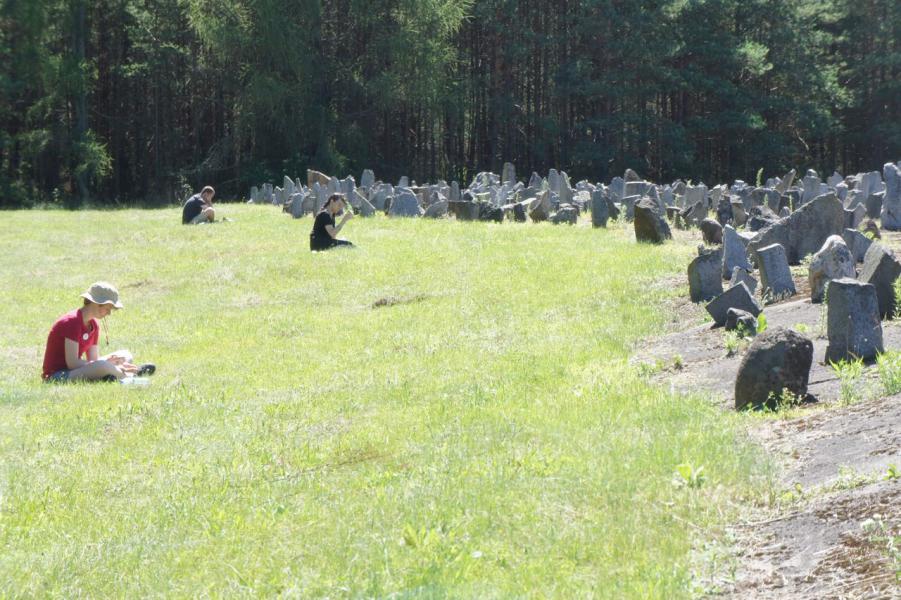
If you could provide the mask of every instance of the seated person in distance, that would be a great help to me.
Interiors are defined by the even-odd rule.
[[[200,193],[192,196],[184,203],[182,219],[183,224],[192,224],[210,223],[214,222],[215,216],[215,211],[212,205],[212,199],[215,194],[214,188],[210,186],[205,186]]]
[[[107,282],[96,282],[81,296],[84,300],[81,308],[70,311],[56,320],[48,336],[44,358],[42,379],[47,382],[90,381],[115,381],[134,376],[149,375],[155,371],[154,364],[135,365],[131,363],[132,357],[128,351],[121,350],[105,356],[99,356],[98,342],[99,338],[99,320],[109,315],[113,310],[122,308],[117,289]]]
[[[338,246],[352,246],[351,242],[337,238],[338,234],[346,222],[354,215],[349,211],[345,212],[340,222],[336,227],[335,216],[339,215],[348,207],[344,195],[334,194],[329,197],[316,217],[310,236],[310,251],[326,250]]]

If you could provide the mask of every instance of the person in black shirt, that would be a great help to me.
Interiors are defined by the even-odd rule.
[[[191,224],[210,223],[214,222],[215,214],[212,204],[212,199],[215,193],[214,187],[209,186],[205,186],[200,194],[196,194],[187,200],[183,208],[182,220],[183,224]]]
[[[338,246],[352,246],[351,242],[336,237],[346,222],[353,216],[350,211],[346,211],[339,224],[335,225],[335,216],[340,215],[346,208],[346,200],[342,194],[333,194],[328,199],[316,217],[310,236],[310,251],[326,250]]]

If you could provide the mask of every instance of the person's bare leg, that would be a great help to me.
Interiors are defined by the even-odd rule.
[[[208,208],[203,209],[202,214],[206,216],[207,220],[211,223],[214,222],[215,218],[215,211],[212,207],[208,207]]]
[[[105,377],[111,375],[117,379],[121,379],[127,375],[110,362],[105,360],[97,360],[78,368],[71,370],[68,377],[68,381],[96,381],[101,380]]]

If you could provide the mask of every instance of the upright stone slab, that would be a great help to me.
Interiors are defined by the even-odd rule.
[[[886,163],[883,170],[883,174],[885,181],[885,193],[883,198],[880,218],[882,228],[893,231],[901,230],[901,171],[897,165],[893,163]]]
[[[744,283],[740,282],[738,284],[726,290],[707,304],[705,308],[713,319],[715,326],[723,326],[727,318],[727,313],[730,308],[736,308],[753,314],[755,317],[762,312],[762,308],[754,298],[750,291]]]
[[[299,218],[303,216],[303,201],[306,194],[299,193],[295,193],[291,195],[287,208],[287,212],[295,219]]]
[[[845,228],[856,229],[863,221],[866,216],[866,207],[862,204],[858,204],[852,209],[845,209]]]
[[[865,203],[867,218],[871,219],[875,219],[880,217],[882,209],[883,200],[885,192],[883,191],[871,194],[866,198]]]
[[[591,212],[592,226],[596,228],[599,227],[606,227],[609,217],[609,212],[606,193],[602,190],[598,189],[591,193]]]
[[[307,169],[307,187],[312,188],[316,182],[321,186],[326,186],[329,184],[330,178],[325,174],[315,170],[311,169]]]
[[[736,379],[735,388],[735,409],[740,410],[748,408],[759,409],[765,407],[772,409],[778,408],[784,391],[788,391],[798,398],[806,397],[810,370],[813,359],[813,346],[812,341],[792,330],[779,327],[774,327],[759,334],[751,344],[741,362]]]
[[[749,255],[754,256],[758,249],[776,243],[783,245],[789,264],[798,264],[803,257],[818,251],[829,236],[840,235],[844,228],[844,211],[841,203],[835,195],[830,193],[818,197],[804,205],[789,216],[780,220],[759,232],[748,246]]]
[[[733,221],[733,210],[731,202],[731,197],[725,194],[723,194],[719,199],[716,206],[716,220],[722,227]]]
[[[866,253],[872,243],[872,240],[856,229],[845,229],[842,234],[843,239],[850,250],[854,258],[855,262],[863,262]]]
[[[856,262],[853,255],[841,236],[834,235],[828,238],[821,249],[813,257],[808,269],[809,283],[811,290],[811,302],[816,303],[822,302],[828,282],[833,279],[852,278],[856,277]]]
[[[735,227],[741,227],[746,224],[748,216],[743,202],[739,199],[731,198],[730,203],[731,211],[733,216],[732,223]]]
[[[732,276],[733,268],[738,267],[750,271],[752,267],[749,261],[746,249],[747,243],[736,231],[732,226],[728,225],[723,229],[723,256],[722,275],[723,279],[728,279]]]
[[[796,169],[791,169],[781,180],[774,188],[781,194],[785,194],[790,187],[791,187],[796,175]]]
[[[768,303],[777,301],[797,294],[791,274],[785,250],[780,244],[773,244],[757,250],[758,264],[763,297],[768,299]]]
[[[688,274],[690,297],[692,302],[707,301],[723,293],[721,270],[722,258],[722,248],[708,249],[700,248],[698,256],[689,263],[687,270]]]
[[[634,207],[634,228],[637,242],[663,243],[665,240],[673,238],[670,230],[663,216],[659,214],[656,202],[649,198],[643,198]]]
[[[366,190],[369,190],[375,183],[375,179],[374,172],[369,169],[365,169],[361,176],[361,180],[360,186]]]
[[[828,285],[827,328],[828,344],[825,357],[827,362],[838,362],[842,360],[872,359],[884,351],[877,293],[873,285],[860,282],[852,278],[841,278],[830,281]]]
[[[516,175],[515,166],[509,162],[505,162],[502,168],[502,177],[501,179],[502,183],[516,183]]]
[[[737,266],[733,268],[732,276],[727,287],[734,287],[740,283],[744,284],[752,295],[755,293],[758,283],[757,279],[752,276],[751,272],[743,268]]]
[[[550,193],[548,190],[544,190],[536,195],[536,196],[530,203],[528,211],[529,217],[533,222],[540,222],[548,220],[550,218],[551,210]]]
[[[879,310],[881,318],[893,318],[896,308],[896,300],[893,284],[901,273],[901,263],[890,249],[879,243],[872,243],[865,256],[863,265],[858,276],[858,281],[871,284],[875,287],[879,306]]]

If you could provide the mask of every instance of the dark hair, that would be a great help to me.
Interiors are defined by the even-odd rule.
[[[323,205],[319,212],[325,211],[334,201],[342,201],[346,202],[346,197],[342,194],[335,193],[330,196]]]

